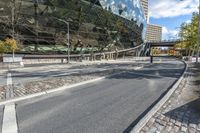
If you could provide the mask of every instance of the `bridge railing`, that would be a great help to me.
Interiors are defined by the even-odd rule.
[[[147,44],[152,43],[169,43],[178,42],[182,42],[184,40],[180,39],[172,39],[170,40],[155,41],[152,41],[146,42]]]

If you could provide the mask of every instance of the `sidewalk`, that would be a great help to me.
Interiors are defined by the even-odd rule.
[[[197,65],[193,64],[188,64],[188,70],[186,76],[179,86],[175,92],[171,97],[162,107],[148,122],[142,129],[139,133],[200,133],[200,64]]]

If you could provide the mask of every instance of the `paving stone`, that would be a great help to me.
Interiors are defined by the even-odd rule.
[[[195,124],[189,124],[189,127],[196,129],[197,125]]]
[[[157,123],[160,123],[161,120],[157,118],[158,119],[155,119],[156,124]]]
[[[197,127],[197,130],[200,131],[200,122]]]
[[[191,70],[190,78],[186,76],[184,80],[181,83],[175,92],[167,102],[161,108],[154,116],[154,120],[155,120],[152,127],[149,128],[151,128],[150,132],[153,133],[157,132],[164,133],[196,133],[200,133],[200,120],[200,115],[197,115],[186,103],[190,102],[184,98],[187,93],[189,88],[190,91],[198,88],[193,82],[196,80],[194,76],[194,74]],[[200,68],[199,70],[199,75],[200,73]],[[198,123],[199,123],[199,124],[195,124]],[[184,92],[184,96],[183,94]]]
[[[186,133],[187,132],[187,128],[183,126],[182,125],[181,130],[182,132]]]
[[[195,133],[197,131],[193,128],[190,128],[188,129],[189,133]]]
[[[168,117],[164,117],[164,119],[163,120],[167,122],[169,122],[170,118]]]
[[[146,132],[142,130],[141,132],[140,130],[140,133],[144,133]]]
[[[186,123],[182,123],[182,126],[187,127],[188,127],[188,124]]]
[[[173,130],[176,132],[178,132],[180,128],[181,127],[175,126],[174,126]]]
[[[177,121],[176,120],[175,125],[177,125],[179,128],[181,126],[181,122]]]
[[[153,133],[157,131],[157,128],[156,127],[152,127],[152,129],[151,127],[149,131]]]
[[[151,127],[150,126],[155,122],[155,118],[152,118],[148,121],[147,126]]]
[[[174,119],[170,119],[171,124],[172,123],[175,123],[175,120]]]
[[[169,126],[173,126],[175,124],[171,122],[168,122],[167,125]]]
[[[170,132],[172,130],[172,126],[168,126],[164,129],[168,132]]]
[[[162,114],[160,116],[161,121],[162,120],[166,117]]]
[[[145,131],[149,131],[149,127],[147,126],[146,126],[142,129]]]

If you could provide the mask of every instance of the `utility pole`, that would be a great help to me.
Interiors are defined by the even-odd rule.
[[[35,23],[36,29],[35,27],[36,34],[36,38],[35,51],[36,53],[38,50],[38,0],[34,0],[34,4],[35,16]]]
[[[199,51],[200,43],[200,0],[199,1],[199,5],[198,10],[199,8],[198,21],[198,27],[197,40],[197,50],[196,59],[196,63],[198,63],[199,53],[200,55]]]
[[[11,14],[12,18],[11,19],[12,23],[11,21],[12,25],[12,37],[14,40],[15,36],[15,32],[14,25],[15,21],[14,23],[15,19],[15,0],[12,1],[12,7]],[[14,53],[14,48],[12,51],[12,57],[14,63],[15,54]]]
[[[67,49],[68,53],[67,51],[68,56],[68,60],[67,63],[70,63],[70,41],[69,37],[70,39],[69,32],[70,28],[69,30],[70,26],[69,28],[69,22],[68,22],[64,20],[55,18],[61,22],[65,23],[67,26],[67,45],[68,51]]]

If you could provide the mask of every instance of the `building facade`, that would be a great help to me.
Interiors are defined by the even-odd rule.
[[[140,1],[144,11],[145,17],[147,21],[147,28],[146,32],[145,39],[146,42],[157,41],[161,41],[162,39],[162,27],[158,25],[150,24],[149,21],[149,5],[148,0],[142,0]]]
[[[152,24],[148,24],[147,26],[146,39],[145,38],[146,42],[155,42],[163,40],[162,39],[162,27],[157,25]]]
[[[35,0],[31,1],[23,0],[18,1],[8,0],[1,0],[0,5],[0,27],[1,39],[5,35],[14,33],[23,44],[27,45],[33,43],[37,40],[37,43],[45,45],[60,44],[64,44],[62,40],[65,36],[68,30],[66,22],[69,23],[70,43],[72,47],[92,47],[96,50],[100,51],[109,49],[111,45],[116,45],[120,49],[129,48],[143,43],[145,38],[146,26],[146,22],[144,13],[141,5],[139,0],[70,0]]]
[[[144,11],[145,17],[147,21],[148,23],[149,21],[149,12],[148,14],[149,7],[148,0],[142,0],[140,1]]]

